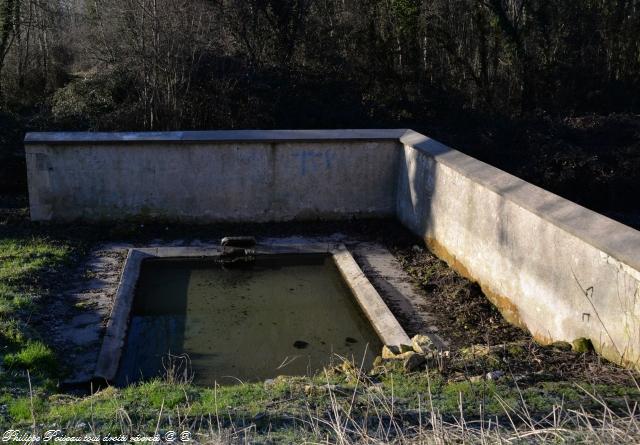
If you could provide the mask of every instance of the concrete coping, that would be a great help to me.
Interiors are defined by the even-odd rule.
[[[184,247],[158,247],[156,248],[139,248],[129,249],[118,288],[94,374],[94,379],[111,382],[116,376],[125,342],[136,285],[144,259],[157,258],[214,258],[221,255],[222,250],[218,248]],[[277,243],[257,244],[252,250],[255,255],[300,254],[331,254],[337,267],[360,307],[383,343],[389,346],[410,345],[411,341],[403,329],[358,265],[344,244],[324,243],[281,244]]]
[[[507,199],[518,206],[529,211],[574,236],[597,248],[611,257],[638,271],[640,270],[640,232],[623,224],[532,184],[506,172],[460,152],[422,134],[409,130],[400,137],[400,143],[414,148],[480,185]],[[629,269],[630,273],[640,280],[640,274]]]
[[[161,143],[172,142],[176,143],[185,142],[198,143],[259,142],[265,143],[293,141],[302,142],[352,140],[356,141],[369,140],[397,140],[408,130],[404,129],[343,129],[339,130],[232,130],[198,131],[142,132],[31,132],[26,134],[24,141],[26,145],[33,144],[45,144],[49,145],[60,144],[117,143],[127,143],[156,142]]]

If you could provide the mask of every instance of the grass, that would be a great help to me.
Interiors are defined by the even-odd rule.
[[[40,237],[30,238],[0,238],[0,319],[4,322],[11,321],[18,312],[33,309],[41,293],[46,290],[39,287],[40,281],[45,275],[54,273],[70,261],[71,251],[70,246],[55,241]]]
[[[613,414],[621,415],[640,398],[640,390],[620,385],[595,385],[591,383],[544,382],[521,389],[509,379],[500,382],[484,381],[449,382],[436,370],[408,374],[390,365],[390,369],[379,369],[372,375],[345,373],[338,367],[314,377],[281,377],[269,384],[261,382],[211,388],[198,387],[186,382],[177,382],[157,379],[120,389],[112,387],[85,397],[62,396],[38,397],[37,422],[46,425],[62,425],[93,424],[98,430],[116,432],[121,426],[121,417],[124,412],[132,429],[148,433],[157,423],[161,412],[162,422],[184,417],[193,420],[217,417],[221,427],[233,424],[253,425],[256,429],[286,427],[291,419],[307,419],[311,414],[326,421],[336,404],[349,407],[349,415],[356,419],[366,418],[374,407],[379,412],[385,411],[375,403],[393,403],[394,413],[410,426],[415,426],[416,415],[429,415],[434,411],[444,421],[450,422],[461,416],[468,419],[495,419],[508,420],[509,416],[525,411],[532,420],[538,421],[559,406],[566,410],[584,410],[589,413],[600,411],[604,403]],[[23,399],[10,403],[11,425],[29,425],[32,417],[25,415]]]
[[[70,250],[69,246],[60,244],[45,238],[34,237],[25,239],[15,238],[0,239],[0,282],[3,282],[5,286],[10,285],[22,285],[26,282],[32,281],[38,274],[49,269],[59,265],[67,260],[69,255]]]
[[[522,390],[511,382],[445,382],[436,371],[405,374],[394,370],[373,376],[358,372],[346,374],[335,368],[311,378],[281,377],[266,386],[263,382],[211,388],[196,387],[186,382],[177,382],[158,379],[121,389],[110,387],[90,396],[76,397],[66,395],[15,399],[7,402],[12,426],[25,429],[35,423],[45,428],[54,425],[69,434],[97,432],[101,434],[127,435],[165,433],[170,430],[187,430],[212,443],[300,443],[304,442],[345,444],[386,443],[454,443],[464,438],[467,443],[541,443],[551,439],[561,441],[635,443],[640,439],[640,418],[637,412],[640,390],[604,385],[546,383]]]
[[[70,264],[73,250],[69,244],[44,237],[0,237],[0,358],[2,365],[0,376],[0,399],[5,400],[10,418],[23,420],[31,417],[31,403],[29,395],[29,380],[46,394],[55,387],[56,378],[60,369],[55,352],[44,342],[42,337],[32,326],[31,322],[48,290],[42,283]],[[44,410],[45,403],[38,399],[34,406]],[[29,400],[29,416],[26,416],[25,403]],[[26,379],[26,372],[30,372],[30,378]]]
[[[47,345],[39,341],[30,341],[17,352],[4,355],[4,366],[10,368],[19,368],[38,373],[44,373],[55,374],[58,366],[56,355]]]

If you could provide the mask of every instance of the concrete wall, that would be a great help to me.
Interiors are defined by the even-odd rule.
[[[589,338],[605,357],[637,366],[640,362],[640,232],[618,223],[414,132],[407,132],[401,139],[404,146],[399,176],[397,215],[401,222],[423,238],[435,253],[464,275],[480,283],[485,293],[510,321],[529,329],[538,341],[545,343],[561,340],[568,341],[583,337]]]
[[[31,214],[32,220],[108,220],[134,218],[155,218],[185,221],[266,221],[364,216],[392,216],[395,212],[395,187],[399,156],[397,131],[272,131],[143,133],[32,133],[27,136],[26,147]]]
[[[31,216],[35,220],[158,218],[207,221],[256,221],[393,215],[428,244],[433,251],[461,273],[479,282],[486,294],[510,321],[529,329],[541,343],[588,337],[605,357],[640,367],[640,232],[599,215],[410,130],[343,130],[339,131],[267,131],[144,133],[34,133],[26,137]]]

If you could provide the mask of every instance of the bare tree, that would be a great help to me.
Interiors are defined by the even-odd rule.
[[[143,111],[143,124],[145,128],[176,127],[182,121],[185,110],[184,102],[191,92],[192,77],[202,59],[216,43],[212,38],[216,31],[215,8],[203,1],[147,0],[92,0],[92,20],[96,23],[93,36],[94,52],[97,60],[111,69],[116,68],[127,72],[136,79],[137,89]]]
[[[2,73],[7,55],[17,34],[19,34],[19,25],[20,21],[19,17],[20,13],[20,0],[3,0],[0,3],[0,19],[1,23],[0,32],[0,100],[2,100],[4,96],[3,92]]]

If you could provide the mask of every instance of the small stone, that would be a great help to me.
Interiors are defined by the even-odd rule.
[[[480,375],[476,376],[471,376],[469,380],[474,383],[479,382],[483,380],[484,376]]]
[[[413,372],[419,370],[426,361],[425,357],[415,352],[407,352],[408,355],[406,359],[404,359],[403,365],[404,369],[408,372]]]
[[[256,245],[256,239],[252,236],[229,236],[223,238],[220,243],[221,246],[226,247],[226,246],[233,247],[252,247]]]
[[[495,370],[497,371],[492,371],[487,373],[486,375],[486,379],[494,381],[499,379],[504,376],[504,372],[499,370]]]
[[[396,349],[392,346],[390,346],[384,345],[382,349],[382,359],[393,359],[398,355],[399,351],[393,350]]]
[[[327,384],[329,383],[326,384],[321,386],[322,390],[325,392],[331,392],[342,391],[342,388],[334,384]]]
[[[419,354],[427,355],[438,350],[433,342],[428,336],[419,334],[414,336],[411,340],[412,340],[412,350]]]
[[[318,395],[322,395],[338,391],[340,388],[336,385],[332,384],[318,385],[308,384],[304,386],[304,392],[307,396]]]
[[[565,341],[557,341],[549,345],[551,347],[557,350],[564,351],[569,351],[572,349],[572,345],[569,343]]]
[[[403,344],[399,345],[400,351],[402,353],[408,352],[412,352],[413,350],[413,349],[412,345],[408,345]]]
[[[423,248],[417,245],[413,245],[412,248],[413,251],[419,253],[423,252],[424,250]]]
[[[84,313],[76,316],[72,319],[70,323],[73,327],[77,328],[81,328],[90,325],[95,325],[100,323],[102,319],[100,315],[93,312],[87,312],[89,313]]]
[[[88,345],[97,342],[100,338],[100,330],[99,326],[88,325],[84,327],[70,329],[65,332],[64,335],[66,339],[76,345]]]
[[[396,355],[396,357],[395,358],[399,360],[404,360],[415,354],[417,354],[412,350],[404,352],[403,352],[400,354]]]
[[[578,353],[585,353],[593,351],[593,345],[590,339],[584,338],[580,338],[576,339],[572,342],[573,350]]]
[[[410,355],[416,353],[411,349],[405,347],[393,346],[384,345],[382,351],[382,360],[403,360],[409,357]]]
[[[275,386],[276,382],[276,380],[274,379],[266,379],[264,382],[264,386],[265,388],[269,388]]]
[[[462,356],[466,359],[470,359],[487,356],[491,354],[491,350],[490,346],[477,344],[467,348],[463,348],[461,351]]]
[[[382,351],[382,359],[393,359],[398,355],[407,352],[413,351],[413,347],[406,345],[384,345]]]

